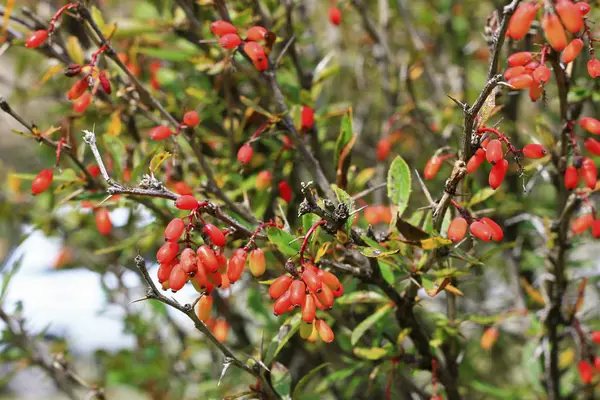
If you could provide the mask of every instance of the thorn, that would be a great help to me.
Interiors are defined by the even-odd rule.
[[[150,299],[150,297],[146,296],[145,297],[131,301],[129,304],[129,305],[139,302],[144,301]]]
[[[351,216],[358,213],[368,207],[368,205],[364,205],[366,206],[363,206],[358,209],[357,209],[350,213],[350,217]]]
[[[502,86],[503,86],[507,87],[511,89],[515,89],[514,86],[511,85],[507,82],[501,81],[497,83],[497,85]]]
[[[448,94],[447,93],[447,97],[451,99],[453,102],[459,106],[464,110],[466,110],[467,106],[466,104],[456,99],[452,96]]]
[[[224,363],[222,371],[218,382],[217,386],[220,386],[222,380],[226,372],[231,365],[233,360],[231,358],[227,357],[226,356]]]

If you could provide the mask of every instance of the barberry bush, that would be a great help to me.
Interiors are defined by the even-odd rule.
[[[3,139],[15,138],[32,149],[35,172],[22,163],[6,173],[1,210],[13,250],[32,228],[62,243],[58,259],[46,265],[55,275],[66,269],[84,269],[98,275],[107,303],[122,310],[124,333],[136,340],[123,351],[96,350],[94,373],[77,371],[78,357],[65,338],[50,338],[29,326],[26,309],[8,298],[36,296],[34,292],[11,293],[11,279],[19,273],[19,262],[6,261],[2,268],[0,361],[8,379],[28,366],[41,368],[66,398],[118,398],[124,386],[150,398],[369,399],[592,399],[600,378],[597,257],[600,217],[595,211],[600,127],[598,116],[600,61],[595,58],[600,13],[594,2],[565,0],[477,1],[256,0],[81,2],[8,2],[2,10],[2,53],[16,73],[0,104],[7,125]],[[69,282],[53,287],[56,296],[70,297]]]

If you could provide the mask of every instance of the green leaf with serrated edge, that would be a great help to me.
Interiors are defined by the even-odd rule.
[[[305,388],[310,381],[312,379],[316,376],[318,372],[330,364],[328,363],[324,363],[314,368],[300,379],[296,385],[293,392],[292,397],[293,400],[301,399],[304,394],[305,396]]]
[[[391,344],[387,343],[389,344],[382,348],[380,347],[376,347],[368,348],[358,347],[353,349],[353,353],[357,356],[364,359],[371,360],[378,360],[390,354],[393,349]]]
[[[336,304],[347,305],[345,304],[368,303],[382,303],[388,301],[387,297],[384,296],[376,292],[370,291],[358,291],[346,294],[345,294],[336,299]]]
[[[271,379],[273,387],[278,394],[284,399],[290,399],[290,396],[292,380],[291,375],[286,367],[282,364],[276,361],[271,368]]]
[[[480,190],[472,196],[467,206],[467,207],[471,207],[486,200],[492,196],[496,193],[496,191],[490,187],[486,187]]]
[[[336,142],[334,157],[334,166],[338,167],[337,166],[340,155],[345,148],[350,142],[354,134],[353,132],[352,111],[351,107],[342,119],[339,135]]]
[[[397,156],[392,163],[388,172],[387,181],[387,186],[388,196],[390,199],[392,204],[398,207],[397,213],[400,217],[407,208],[411,192],[411,185],[412,185],[410,169],[404,160],[399,156]]]
[[[376,258],[388,256],[396,254],[400,252],[400,249],[391,250],[385,251],[382,250],[369,247],[359,247],[359,250],[361,254],[367,257],[372,258]]]
[[[268,366],[275,359],[277,355],[294,334],[296,333],[299,328],[301,321],[302,323],[300,313],[290,317],[283,323],[278,332],[275,336],[271,341],[267,349],[266,354],[264,358],[264,363]]]
[[[365,332],[371,328],[375,323],[387,315],[392,309],[392,305],[388,303],[381,307],[374,313],[360,323],[353,331],[351,335],[351,344],[356,345]]]
[[[269,241],[274,245],[275,245],[280,252],[287,257],[292,257],[298,253],[300,249],[301,243],[297,238],[286,232],[278,228],[272,227],[268,227],[266,231]]]
[[[340,188],[335,185],[331,185],[337,196],[339,203],[347,204],[349,215],[355,210],[354,202],[349,194]],[[347,220],[345,224],[347,232],[351,230],[353,223],[354,217],[352,214]]]

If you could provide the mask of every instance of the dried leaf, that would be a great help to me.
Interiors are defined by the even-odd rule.
[[[154,173],[156,171],[157,171],[161,164],[171,156],[172,155],[168,152],[161,152],[152,157],[149,166],[150,171]]]

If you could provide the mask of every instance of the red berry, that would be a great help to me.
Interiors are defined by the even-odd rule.
[[[104,73],[100,73],[99,76],[99,81],[100,85],[105,93],[107,94],[111,94],[112,90],[110,81],[107,76]]]
[[[537,69],[534,70],[532,75],[535,83],[540,84],[544,84],[548,82],[550,78],[551,74],[551,70],[544,65],[540,65]]]
[[[587,68],[589,75],[593,78],[600,76],[600,60],[594,59],[592,59],[588,61]]]
[[[344,294],[344,287],[341,283],[339,287],[337,290],[334,290],[332,289],[333,294],[335,298],[339,297]]]
[[[290,300],[292,305],[296,307],[301,307],[305,301],[307,296],[305,283],[301,280],[294,280],[291,285],[289,289],[290,293]]]
[[[324,320],[317,320],[316,322],[316,326],[319,336],[324,342],[329,343],[333,341],[334,339],[334,334],[332,330],[327,324]]]
[[[329,10],[329,18],[331,23],[337,26],[340,25],[342,19],[342,15],[341,10],[337,7],[330,7]]]
[[[596,331],[592,332],[591,336],[590,336],[592,341],[597,344],[600,344],[600,331]],[[598,221],[599,223],[600,221],[600,220]]]
[[[307,106],[303,106],[301,113],[301,125],[302,129],[310,129],[313,127],[314,123],[314,112],[312,108]]]
[[[157,273],[157,278],[160,283],[162,283],[168,281],[174,264],[171,262],[172,263],[160,264]]]
[[[583,40],[579,38],[575,38],[570,42],[564,50],[561,55],[561,61],[566,64],[572,62],[579,54],[583,48],[584,44]]]
[[[258,277],[262,276],[266,269],[266,264],[264,251],[260,248],[256,248],[256,249],[249,253],[249,268],[253,276]]]
[[[534,60],[525,65],[525,69],[526,69],[525,73],[531,73],[537,68],[541,65],[538,61]]]
[[[41,44],[45,42],[48,36],[48,31],[46,30],[38,30],[30,34],[26,39],[25,44],[27,48],[36,48],[40,46]]]
[[[519,52],[515,53],[508,57],[508,65],[511,67],[520,66],[524,66],[529,63],[532,59],[534,55],[530,52],[524,51],[523,52]]]
[[[224,319],[221,319],[217,320],[214,326],[213,331],[214,336],[221,342],[227,341],[226,340],[228,335],[229,329],[229,324]]]
[[[267,170],[263,170],[257,174],[256,181],[256,188],[259,190],[264,190],[270,187],[271,185],[272,180],[272,176],[271,172]]]
[[[590,6],[588,3],[581,1],[576,4],[581,15],[583,16],[589,13],[591,7]]]
[[[186,126],[193,127],[199,124],[200,120],[200,119],[197,112],[195,111],[189,111],[184,114],[183,118],[183,122]]]
[[[454,242],[458,242],[462,240],[467,232],[468,225],[467,220],[461,217],[456,217],[458,218],[453,219],[449,226],[448,231],[448,239]]]
[[[193,210],[197,209],[199,205],[197,200],[193,196],[189,195],[185,195],[178,197],[176,201],[175,202],[175,207],[181,210]]]
[[[193,276],[197,272],[198,268],[197,263],[197,258],[196,254],[193,249],[189,248],[185,248],[182,252],[179,259],[179,263],[183,270],[188,274]]]
[[[289,203],[292,199],[292,191],[287,181],[280,181],[278,185],[280,197],[285,201]]]
[[[600,142],[599,142],[592,138],[588,138],[585,142],[584,145],[587,150],[591,153],[595,155],[600,155]]]
[[[547,150],[542,145],[538,144],[527,144],[523,149],[523,155],[528,158],[535,159],[540,158],[546,155],[547,154]]]
[[[385,138],[380,139],[377,145],[376,156],[379,161],[382,161],[386,159],[390,152],[392,147],[392,143],[390,138],[389,137],[385,137]]]
[[[232,283],[234,283],[239,279],[243,272],[248,253],[246,249],[241,248],[236,250],[230,259],[228,264],[227,273],[228,280]]]
[[[316,314],[316,304],[315,299],[313,294],[307,294],[304,303],[302,307],[302,320],[309,323],[314,321]]]
[[[566,47],[567,43],[567,38],[562,24],[558,16],[554,14],[546,13],[542,19],[542,25],[546,39],[549,42],[553,49],[560,52]]]
[[[317,298],[326,309],[328,309],[332,308],[334,302],[334,298],[333,293],[329,286],[327,285],[322,285],[321,287],[321,291],[315,295]]]
[[[475,221],[470,226],[470,231],[472,235],[478,238],[487,242],[491,240],[493,236],[492,228],[480,221]]]
[[[75,82],[69,90],[67,95],[70,100],[74,100],[77,99],[82,96],[87,89],[89,85],[87,79],[83,78]]]
[[[592,234],[594,238],[600,238],[600,220],[595,220],[592,226]],[[596,342],[599,343],[600,343],[600,342]]]
[[[436,175],[440,168],[442,164],[442,160],[441,158],[436,156],[432,156],[427,162],[424,169],[424,178],[428,180],[433,179]]]
[[[365,219],[366,220],[368,224],[375,225],[379,223],[381,219],[379,211],[377,206],[369,206],[364,209],[364,213]]]
[[[73,102],[73,110],[74,112],[81,113],[85,111],[91,102],[92,101],[92,97],[90,93],[85,92],[85,93]]]
[[[508,84],[512,86],[513,89],[518,90],[530,87],[534,82],[533,78],[531,75],[527,74],[523,74],[512,78],[508,80]]]
[[[192,195],[193,193],[192,189],[184,182],[180,181],[176,182],[175,182],[173,186],[173,190],[178,194],[182,196],[187,195]]]
[[[575,234],[580,234],[584,232],[588,229],[593,225],[595,220],[593,215],[588,213],[578,217],[572,222],[571,227],[571,231]]]
[[[320,278],[323,283],[329,287],[332,291],[336,290],[340,288],[341,284],[338,278],[333,274],[331,272],[319,269],[317,272],[318,277]]]
[[[185,229],[185,223],[181,218],[176,218],[169,222],[169,223],[165,229],[164,235],[167,241],[176,241],[180,238],[183,233]]]
[[[108,210],[104,208],[100,208],[96,210],[95,215],[96,226],[99,233],[103,235],[107,235],[111,232],[112,224]]]
[[[292,305],[290,300],[291,294],[289,290],[288,290],[276,300],[273,306],[273,310],[275,315],[278,316],[288,311],[288,310]]]
[[[156,256],[157,260],[160,264],[167,264],[174,260],[179,250],[179,244],[175,242],[168,241],[161,246],[157,252]]]
[[[266,57],[264,47],[258,43],[254,42],[247,42],[244,46],[244,51],[252,61],[260,61],[267,58]]]
[[[534,102],[536,101],[542,96],[543,92],[543,86],[534,84],[529,87],[529,94],[530,100]]]
[[[579,179],[579,173],[576,167],[572,166],[570,166],[566,168],[564,178],[565,187],[568,189],[573,189],[577,187]]]
[[[582,163],[581,172],[582,177],[583,177],[587,187],[593,190],[596,186],[597,180],[597,169],[594,161],[588,158],[585,158]]]
[[[505,158],[492,167],[490,172],[488,182],[491,187],[495,189],[501,185],[505,177],[506,173],[508,169],[508,162]]]
[[[162,125],[155,127],[149,131],[149,135],[152,140],[156,140],[157,141],[166,139],[174,133],[166,126]]]
[[[317,273],[310,268],[305,268],[301,276],[302,279],[305,283],[308,288],[313,292],[319,294],[322,290],[322,280],[318,277]]]
[[[479,148],[475,153],[469,160],[467,164],[466,169],[468,173],[471,173],[477,170],[485,160],[486,158],[486,153],[483,149]]]
[[[502,228],[494,221],[488,217],[484,217],[479,220],[486,225],[491,229],[492,235],[492,240],[496,241],[500,241],[502,240],[504,236]]]
[[[211,29],[214,34],[220,37],[225,35],[228,34],[235,34],[236,30],[235,26],[230,23],[226,21],[220,20],[216,20],[218,21],[214,21],[211,25]]]
[[[570,0],[558,0],[555,6],[555,9],[559,16],[565,28],[570,32],[574,34],[578,32],[583,28],[584,24],[584,20],[582,16],[578,7]]]
[[[383,205],[381,205],[377,207],[377,213],[378,211],[379,218],[383,223],[387,223],[387,224],[391,223],[391,222],[393,218],[392,212],[390,208]]]
[[[539,5],[530,2],[526,2],[519,5],[510,20],[508,29],[507,36],[511,37],[516,40],[522,39],[527,33],[536,15]]]
[[[237,155],[237,159],[239,163],[244,164],[244,165],[249,164],[252,158],[253,152],[252,146],[249,144],[244,144],[238,151]]]
[[[226,241],[226,238],[222,231],[219,228],[212,224],[206,224],[203,228],[203,232],[209,236],[213,245],[221,247],[225,245]]]
[[[488,144],[486,154],[486,158],[488,162],[494,165],[504,159],[504,154],[501,140],[496,139],[492,139]]]
[[[185,284],[187,282],[188,276],[181,266],[177,263],[173,268],[169,277],[169,285],[172,291],[175,292],[181,289]]]
[[[214,251],[210,246],[204,245],[205,246],[200,246],[197,250],[198,261],[201,262],[206,269],[207,272],[214,273],[219,270],[219,262]]]
[[[591,133],[596,135],[600,135],[600,121],[594,118],[590,117],[585,117],[580,120],[580,122],[581,126],[586,130]]]
[[[228,49],[233,49],[239,46],[242,42],[240,37],[236,34],[231,33],[233,34],[227,34],[223,36],[219,39],[219,43],[223,48]]]
[[[256,68],[259,71],[263,71],[267,70],[269,65],[268,60],[266,57],[264,57],[258,60],[253,60],[253,64]]]
[[[248,30],[247,35],[247,40],[252,41],[259,41],[264,39],[268,32],[264,27],[260,26],[253,26]]]
[[[198,302],[197,315],[200,320],[204,322],[208,321],[212,310],[213,300],[212,296],[208,295],[203,295]]]
[[[33,180],[31,186],[31,191],[33,195],[39,194],[47,190],[51,186],[53,179],[53,169],[43,169]]]
[[[100,168],[96,165],[90,165],[87,169],[90,175],[95,178],[99,176],[101,171],[100,172]]]
[[[271,299],[277,299],[283,295],[287,291],[290,286],[292,282],[292,278],[288,275],[282,275],[273,282],[270,286],[268,291]]]
[[[509,80],[515,77],[525,74],[529,73],[528,72],[525,66],[515,66],[509,68],[505,70],[504,74],[505,80]]]
[[[588,384],[591,383],[594,375],[593,367],[592,366],[589,362],[583,360],[578,363],[578,368],[580,376],[581,379],[584,384]]]

